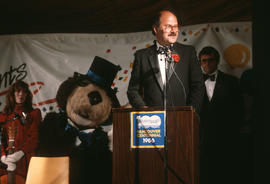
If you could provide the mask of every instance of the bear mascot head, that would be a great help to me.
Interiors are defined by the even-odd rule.
[[[93,61],[91,66],[87,74],[82,74],[75,72],[73,77],[70,77],[61,83],[57,92],[56,100],[60,108],[59,112],[51,112],[46,114],[40,128],[39,137],[39,145],[37,151],[37,156],[55,157],[60,156],[69,156],[70,160],[69,179],[69,184],[92,183],[111,183],[112,177],[112,153],[110,144],[112,144],[109,134],[112,129],[112,118],[111,109],[114,107],[121,107],[116,96],[116,91],[111,88],[114,79],[118,71],[122,69],[118,66],[100,57],[96,56]]]

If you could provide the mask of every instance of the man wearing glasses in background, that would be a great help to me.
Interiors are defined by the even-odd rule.
[[[175,13],[170,10],[163,10],[158,13],[153,22],[152,31],[156,38],[153,45],[148,48],[138,50],[135,54],[135,58],[127,93],[128,98],[131,105],[136,108],[156,106],[164,106],[165,102],[167,106],[181,106],[190,105],[194,107],[196,112],[199,112],[204,93],[204,87],[203,78],[199,62],[198,61],[194,47],[189,45],[184,45],[177,42],[179,31],[179,24]],[[164,95],[166,95],[166,100],[164,100]]]
[[[200,182],[202,184],[238,184],[243,182],[239,180],[239,175],[245,167],[240,169],[240,167],[243,161],[239,155],[239,151],[240,144],[239,140],[240,132],[240,128],[243,122],[243,112],[244,108],[238,79],[234,76],[225,73],[218,69],[218,66],[220,62],[220,54],[214,47],[206,46],[199,52],[199,59],[200,61],[205,83],[205,93],[200,115],[201,138],[200,155],[200,167],[201,165]]]

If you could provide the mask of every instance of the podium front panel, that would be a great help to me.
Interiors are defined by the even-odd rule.
[[[133,112],[163,110],[159,108],[135,109],[129,108],[131,109],[113,109],[113,184],[164,184],[164,172],[165,168],[164,159],[164,148],[131,148],[130,142],[131,134],[130,113]],[[199,127],[198,122],[192,107],[186,106],[182,107],[171,107],[166,110],[167,120],[168,152],[167,151],[168,169],[168,184],[199,184]]]

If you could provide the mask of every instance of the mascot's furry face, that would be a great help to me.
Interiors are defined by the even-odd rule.
[[[105,91],[101,88],[94,84],[91,83],[85,86],[79,86],[75,89],[73,91],[70,95],[67,100],[66,111],[68,116],[80,129],[96,127],[108,119],[110,115],[112,106],[112,102],[111,100]]]
[[[80,129],[95,128],[99,125],[104,122],[109,118],[110,118],[111,112],[112,107],[119,107],[120,105],[118,99],[113,91],[100,87],[84,76],[80,76],[74,75],[74,77],[68,79],[61,84],[58,90],[56,97],[57,102],[62,110],[64,110],[75,125]]]

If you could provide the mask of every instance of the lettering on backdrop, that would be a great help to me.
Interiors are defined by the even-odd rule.
[[[19,67],[10,66],[9,71],[4,72],[3,75],[1,72],[0,77],[0,89],[2,88],[6,88],[11,85],[11,84],[17,80],[22,80],[27,76],[26,65],[27,67],[26,63],[24,63],[18,66]]]

